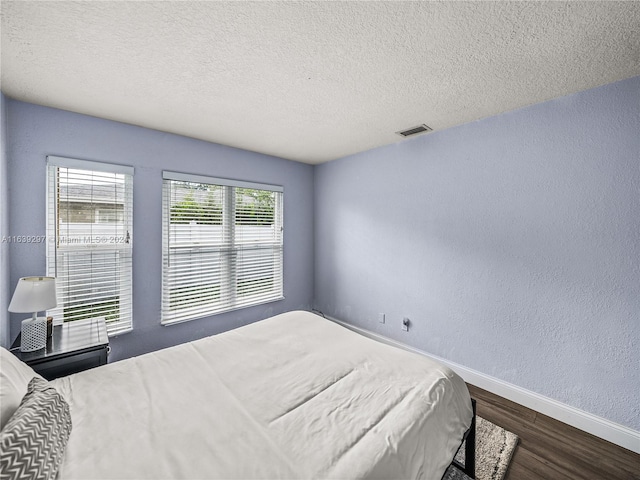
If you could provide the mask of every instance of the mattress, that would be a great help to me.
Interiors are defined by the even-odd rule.
[[[70,404],[73,428],[58,479],[170,479],[330,478],[441,479],[472,420],[470,398],[464,381],[448,368],[422,356],[371,340],[309,312],[289,312],[231,331],[57,379],[51,382]]]

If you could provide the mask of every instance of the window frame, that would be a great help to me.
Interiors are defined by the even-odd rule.
[[[133,331],[133,183],[134,167],[101,162],[54,156],[46,156],[46,230],[47,234],[46,261],[47,275],[56,277],[58,306],[46,312],[53,317],[56,324],[92,317],[89,315],[74,319],[65,318],[65,311],[71,303],[77,302],[78,293],[69,286],[75,273],[70,270],[61,271],[62,258],[69,257],[87,255],[102,254],[104,260],[113,255],[113,263],[106,263],[115,272],[116,280],[112,292],[117,299],[118,319],[113,321],[105,317],[108,335],[113,336]],[[84,240],[78,242],[64,241],[60,231],[60,169],[67,169],[67,175],[72,171],[85,171],[88,178],[108,174],[122,176],[123,205],[114,222],[114,233],[119,227],[122,231],[123,240],[107,241],[111,234],[93,237],[100,240],[87,241],[87,234]],[[101,267],[95,265],[92,258],[90,265],[92,275],[102,279]],[[94,218],[92,222],[81,222],[92,226],[88,228],[93,236],[93,226],[100,224]],[[91,292],[92,298],[104,300],[104,293]],[[92,195],[90,204],[98,207],[105,204],[104,200],[95,202]],[[71,215],[69,211],[64,222],[68,229],[71,222]],[[74,267],[79,270],[87,265],[78,263]],[[104,316],[98,307],[97,317]],[[118,188],[114,177],[114,188]],[[112,206],[119,205],[114,202]]]
[[[240,309],[284,300],[284,190],[283,186],[167,171],[163,171],[162,212],[162,262],[161,325],[171,325],[212,316]],[[176,308],[171,306],[171,289],[176,287],[170,283],[175,274],[170,271],[172,258],[177,258],[175,252],[178,247],[171,247],[171,232],[172,186],[181,182],[203,184],[222,188],[221,221],[222,236],[214,248],[218,249],[221,258],[218,262],[220,275],[220,300],[187,308]],[[273,230],[276,240],[272,242],[255,243],[253,247],[240,247],[236,234],[237,222],[236,199],[236,189],[247,189],[274,192]],[[273,254],[273,279],[275,286],[267,295],[249,302],[238,300],[240,288],[238,284],[238,272],[246,265],[236,261],[233,253],[240,249],[245,253],[250,251],[257,252],[261,249],[270,250]],[[187,251],[186,255],[195,256],[196,260],[189,263],[189,265],[197,264],[198,250],[203,250],[195,245],[183,247]],[[216,260],[211,260],[209,266],[216,264]],[[188,296],[190,300],[197,297]]]

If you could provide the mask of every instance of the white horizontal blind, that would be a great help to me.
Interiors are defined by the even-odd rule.
[[[163,234],[162,323],[169,324],[207,316],[235,309],[283,299],[283,195],[281,187],[164,172],[163,201]]]
[[[58,307],[48,312],[56,322],[98,317],[106,318],[107,330],[110,335],[132,330],[132,211],[133,168],[108,164],[56,157],[48,157],[47,174],[47,274],[57,278]]]

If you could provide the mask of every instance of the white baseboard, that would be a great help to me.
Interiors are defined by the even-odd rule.
[[[555,419],[615,444],[632,451],[640,454],[640,432],[536,393],[447,360],[436,356],[373,332],[351,325],[331,317],[326,318],[354,331],[372,339],[429,357],[451,368],[467,382],[471,384]]]

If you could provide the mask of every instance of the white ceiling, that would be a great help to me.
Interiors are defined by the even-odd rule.
[[[1,89],[11,98],[166,131],[308,163],[319,163],[402,140],[395,132],[423,123],[439,130],[640,74],[640,2],[339,2],[335,1],[269,2],[164,1],[160,2],[47,2],[2,0]]]

